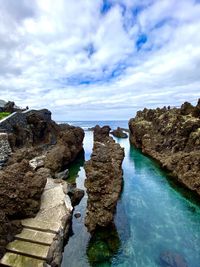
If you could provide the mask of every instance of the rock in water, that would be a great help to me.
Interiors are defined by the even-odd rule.
[[[180,255],[176,253],[170,251],[166,251],[162,253],[161,252],[160,259],[160,266],[165,267],[188,267],[186,260]]]
[[[122,128],[118,127],[117,128],[117,129],[112,131],[111,134],[116,137],[119,138],[128,138],[128,135],[124,132]]]
[[[173,177],[185,186],[190,189],[197,192],[200,196],[200,99],[197,105],[193,106],[186,102],[179,108],[169,108],[145,109],[142,111],[138,111],[136,117],[129,121],[130,135],[130,141],[137,147],[142,149],[142,152],[149,155],[155,159],[166,169],[170,171]]]
[[[114,214],[116,207],[117,201],[119,198],[122,188],[122,181],[123,183],[122,174],[123,176],[122,167],[122,163],[124,156],[124,149],[110,137],[109,138],[110,127],[106,126],[102,127],[96,126],[94,130],[94,143],[92,155],[90,160],[86,162],[85,166],[86,176],[85,185],[87,189],[88,197],[87,208],[87,212],[85,220],[85,224],[90,232],[93,232],[98,226],[105,227],[109,225],[113,220]]]

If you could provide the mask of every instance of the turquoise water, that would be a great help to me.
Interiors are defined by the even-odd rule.
[[[92,266],[139,267],[156,267],[161,266],[159,263],[159,254],[165,251],[171,251],[179,254],[183,256],[187,262],[189,267],[200,267],[200,208],[196,203],[185,198],[176,187],[172,187],[168,181],[165,173],[149,158],[141,154],[140,152],[130,145],[128,139],[119,139],[117,140],[125,149],[125,158],[123,163],[124,177],[124,186],[122,195],[118,203],[115,219],[115,223],[120,241],[120,245],[114,255],[106,262],[92,265]],[[80,267],[91,266],[88,261],[87,252],[91,237],[84,226],[84,215],[87,202],[87,197],[86,195],[76,208],[74,212],[81,211],[82,217],[78,219],[73,218],[73,229],[74,235],[70,238],[68,243],[65,248],[62,267]],[[87,132],[84,143],[85,153],[85,160],[89,159],[92,148],[92,132]],[[77,186],[84,189],[84,181],[85,175],[83,167],[81,167],[76,180]]]

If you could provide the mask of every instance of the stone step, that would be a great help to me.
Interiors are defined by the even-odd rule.
[[[21,255],[13,253],[7,252],[1,260],[0,263],[0,267],[2,263],[2,266],[17,267],[43,267],[45,261],[37,259]]]
[[[22,225],[27,228],[35,230],[43,231],[44,232],[55,233],[55,234],[59,232],[60,228],[60,223],[58,223],[43,221],[38,220],[35,218],[29,218],[31,219],[26,219],[22,220]]]
[[[44,245],[51,245],[55,236],[55,234],[46,232],[24,228],[21,233],[15,236],[16,239],[21,240],[28,241],[34,243],[36,243]]]
[[[7,251],[23,255],[23,256],[27,256],[36,258],[42,260],[47,260],[48,250],[49,252],[49,246],[33,243],[28,242],[19,240],[15,240],[7,245],[6,250],[7,248]]]

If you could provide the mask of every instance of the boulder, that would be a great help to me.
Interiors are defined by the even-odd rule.
[[[72,204],[72,206],[77,206],[80,202],[82,198],[83,198],[85,193],[84,190],[76,188],[76,185],[72,185],[68,184],[68,191],[67,193],[70,197]]]
[[[128,138],[128,135],[121,129],[123,128],[117,127],[117,129],[112,131],[111,130],[111,134],[115,137],[120,138]]]

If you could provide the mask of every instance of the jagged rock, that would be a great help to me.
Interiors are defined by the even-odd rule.
[[[63,171],[55,174],[55,178],[58,179],[67,179],[69,174],[69,170],[67,169]]]
[[[180,108],[166,109],[168,108],[147,109],[137,112],[136,118],[129,120],[130,136],[130,141],[137,147],[142,149],[143,153],[148,154],[159,162],[166,169],[170,171],[172,176],[186,187],[197,192],[200,196],[200,117],[197,116],[200,104],[200,100],[195,108],[189,103],[184,103]]]
[[[101,127],[98,125],[94,127],[94,141],[103,142],[106,140],[109,135],[111,128],[109,126],[105,126]]]
[[[67,193],[70,197],[72,204],[72,206],[77,206],[80,202],[82,198],[83,198],[85,193],[84,190],[76,188],[76,185],[69,185],[68,183],[68,191]]]
[[[160,259],[160,266],[165,267],[188,267],[186,260],[179,254],[169,251],[166,251],[162,253],[161,252]]]
[[[10,113],[14,112],[14,109],[15,103],[11,101],[9,101],[5,104],[4,108],[4,112],[10,112]]]
[[[40,198],[45,185],[48,174],[48,170],[40,169],[36,172],[31,169],[29,165],[28,161],[24,160],[19,163],[12,164],[11,166],[7,167],[5,171],[0,171],[0,199],[1,221],[0,229],[1,235],[0,251],[4,252],[5,245],[10,241],[20,228],[13,227],[14,220],[19,219],[26,217],[32,216],[39,210],[40,204]],[[1,253],[0,257],[3,255]]]
[[[45,155],[40,156],[36,157],[29,161],[29,164],[33,170],[35,170],[39,168],[44,167],[44,163]]]
[[[111,131],[111,133],[112,135],[118,138],[128,138],[128,135],[124,132],[123,132],[122,128],[118,127],[116,128],[118,129]]]
[[[102,127],[96,126],[94,130],[94,143],[92,155],[90,160],[86,162],[85,166],[86,176],[85,185],[87,189],[88,197],[87,208],[87,212],[85,220],[85,224],[90,232],[93,232],[98,225],[104,227],[108,225],[112,222],[118,198],[119,198],[122,188],[122,169],[121,167],[124,156],[124,151],[109,135],[110,128],[106,126]]]

